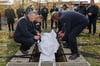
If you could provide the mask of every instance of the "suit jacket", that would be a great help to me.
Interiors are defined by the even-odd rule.
[[[70,11],[66,12],[61,12],[60,15],[60,19],[61,17],[60,22],[62,22],[62,26],[63,24],[62,29],[62,31],[64,32],[64,36],[65,40],[67,36],[68,38],[68,36],[73,29],[79,25],[83,26],[88,24],[88,19],[83,15],[77,12]]]
[[[29,20],[28,16],[24,16],[26,17],[22,17],[18,22],[16,29],[14,33],[14,37],[15,41],[20,42],[23,40],[24,41],[26,39],[34,39],[34,35],[37,35],[37,33],[34,26],[34,23]],[[31,41],[30,40],[30,42],[31,42]]]
[[[7,22],[11,24],[14,23],[15,13],[13,9],[11,8],[9,8],[5,10],[5,15],[7,18]]]
[[[82,14],[85,15],[86,15],[86,7],[84,6],[78,6],[77,11]]]
[[[48,13],[48,9],[46,8],[42,8],[41,11],[41,13],[43,17],[47,17]]]
[[[0,21],[1,23],[2,16],[0,11]]]
[[[54,9],[55,8],[51,8],[50,13],[55,12],[53,11],[58,11],[58,8]]]
[[[23,8],[18,8],[17,11],[18,18],[22,17],[23,15],[24,17],[24,13],[25,13]]]
[[[89,19],[97,18],[97,15],[99,11],[98,7],[95,5],[90,7],[89,7],[87,11],[87,13],[92,13],[92,16],[89,16]]]

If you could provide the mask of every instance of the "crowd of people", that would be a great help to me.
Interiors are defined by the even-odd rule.
[[[95,35],[96,31],[96,24],[97,16],[99,9],[95,4],[93,1],[91,1],[89,6],[82,5],[84,4],[81,1],[80,4],[78,6],[74,6],[71,2],[69,5],[64,4],[59,8],[54,4],[52,8],[50,9],[51,19],[51,29],[56,29],[57,35],[58,33],[59,41],[65,40],[63,41],[66,41],[66,44],[65,45],[70,48],[72,53],[70,57],[68,58],[72,60],[73,60],[77,58],[78,56],[79,58],[79,54],[77,46],[77,38],[76,40],[77,35],[79,35],[85,27],[88,27],[90,36],[92,34],[92,30],[91,28],[93,24],[93,35]],[[14,10],[10,5],[5,11],[5,15],[7,19],[7,23],[8,25],[9,31],[13,31],[15,30],[14,35],[14,37],[13,35],[15,41],[19,43],[21,43],[21,45],[20,49],[23,54],[28,54],[28,51],[26,50],[30,49],[30,48],[34,43],[35,45],[37,41],[41,39],[41,31],[44,29],[48,29],[47,23],[49,11],[47,7],[46,6],[40,7],[36,10],[31,6],[33,5],[28,5],[30,6],[26,8],[26,10],[24,9],[20,6],[16,11],[16,12],[18,16],[18,23],[16,27],[16,30],[14,28],[14,19],[16,18]],[[1,23],[0,24],[0,31],[1,29]],[[54,25],[55,22],[55,27]],[[0,20],[1,21],[1,18]]]
[[[21,6],[19,6],[19,7],[16,11],[16,12],[18,19],[24,16],[29,14],[29,12],[34,11],[38,12],[38,14],[43,16],[43,20],[41,24],[42,28],[43,29],[47,29],[48,28],[47,24],[49,24],[47,22],[48,18],[48,14],[51,14],[51,16],[54,11],[61,12],[73,11],[78,12],[84,15],[88,18],[89,18],[89,22],[90,21],[88,26],[90,35],[92,30],[91,29],[91,25],[93,25],[93,35],[95,35],[96,31],[96,24],[97,14],[99,10],[97,6],[96,6],[94,2],[91,2],[90,5],[86,6],[88,5],[83,5],[83,4],[81,1],[80,4],[77,6],[72,4],[72,2],[67,3],[69,4],[64,4],[62,5],[58,8],[55,3],[52,8],[51,8],[49,13],[49,9],[45,6],[38,6],[40,7],[36,9],[32,7],[34,6],[30,5],[25,9]],[[7,18],[7,22],[9,30],[10,32],[11,30],[14,31],[14,19],[16,18],[14,10],[10,5],[5,11],[5,17]],[[51,19],[51,29],[56,28],[57,28],[57,24],[58,26],[57,22],[52,19],[52,16]],[[91,11],[92,13],[94,15],[91,15]],[[54,24],[55,22],[55,26]]]

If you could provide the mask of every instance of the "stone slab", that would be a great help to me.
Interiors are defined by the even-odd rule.
[[[26,62],[28,63],[23,62],[19,63],[20,62],[10,62],[6,65],[9,66],[38,66],[39,63],[33,62]],[[82,62],[84,63],[81,63],[77,62],[79,63],[66,62],[60,62],[62,63],[59,62],[55,64],[57,65],[55,66],[90,66],[86,64],[88,63]],[[53,64],[47,63],[42,65],[40,66],[51,66]]]
[[[29,58],[20,58],[14,57],[16,58],[12,58],[11,61],[12,62],[29,62]],[[28,49],[29,54],[33,54],[32,53],[34,47],[33,45],[30,49],[29,51]],[[18,55],[23,55],[20,50],[16,53],[16,57],[17,55],[20,56]],[[30,56],[25,56],[28,57]]]
[[[80,57],[75,60],[70,60],[68,59],[70,55],[66,55],[67,61],[68,62],[56,62],[56,66],[90,66],[90,64],[86,61],[82,55],[80,55]],[[29,58],[14,58],[5,66],[38,66],[39,63],[37,62],[29,62]],[[43,62],[41,66],[52,66],[53,64],[54,63],[50,63],[44,62],[44,64]],[[65,53],[70,54],[71,53],[69,49],[67,49],[63,48],[64,52]],[[23,54],[19,51],[15,54],[17,55],[21,55]],[[29,53],[32,53],[32,51],[34,47],[34,46],[30,49]]]

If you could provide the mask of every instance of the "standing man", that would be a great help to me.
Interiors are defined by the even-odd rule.
[[[14,40],[19,43],[21,43],[21,45],[20,49],[23,54],[28,54],[28,51],[26,50],[30,49],[30,48],[34,43],[35,45],[35,43],[39,38],[40,40],[40,34],[36,32],[38,31],[35,30],[35,26],[34,22],[37,16],[37,13],[35,12],[31,12],[27,15],[29,16],[26,16],[20,19],[18,22],[16,29],[14,33]]]
[[[10,32],[11,30],[14,31],[14,24],[15,14],[14,10],[10,5],[5,11],[5,15],[7,19],[7,22],[8,26]]]
[[[32,5],[29,5],[26,9],[26,15],[30,14],[28,13],[34,10],[33,9]]]
[[[77,11],[82,14],[85,15],[86,15],[86,8],[81,1],[78,7],[77,6]]]
[[[18,18],[18,19],[24,16],[25,14],[24,10],[21,5],[20,7],[19,5],[19,7],[16,12],[17,12]]]
[[[78,51],[77,44],[77,39],[76,38],[88,24],[88,19],[83,15],[82,15],[79,13],[71,11],[67,11],[69,12],[65,12],[57,13],[58,12],[53,13],[52,17],[56,20],[59,20],[62,24],[63,25],[59,27],[58,30],[61,28],[63,28],[62,32],[64,33],[60,34],[61,37],[63,37],[62,40],[66,40],[67,43],[68,41],[69,47],[70,48],[72,53],[71,52],[72,55],[68,58],[71,60],[73,60],[80,56]]]
[[[43,6],[42,10],[41,8],[41,13],[43,17],[42,28],[45,29],[43,28],[47,29],[47,20],[48,12],[48,8],[45,7],[47,6]],[[44,26],[45,24],[45,28]]]
[[[2,30],[1,21],[2,17],[1,12],[0,10],[0,30]]]
[[[37,11],[40,16],[41,14],[41,7],[40,5]]]
[[[87,13],[88,11],[89,23],[89,27],[88,25],[89,31],[90,36],[91,34],[91,25],[93,25],[93,35],[95,35],[96,31],[96,24],[97,16],[99,9],[98,8],[92,0],[90,3],[90,6],[88,8]]]
[[[68,11],[68,8],[66,4],[63,4],[62,9],[61,13],[62,12],[64,12]]]
[[[59,12],[58,11],[58,9],[55,4],[54,5],[51,9],[50,12],[51,14],[55,11]],[[53,25],[54,21],[52,17],[51,18],[51,29],[53,29]],[[57,28],[57,22],[55,22],[55,28]]]

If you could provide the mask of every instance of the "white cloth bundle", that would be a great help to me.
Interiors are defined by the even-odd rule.
[[[43,61],[54,61],[55,59],[55,54],[57,51],[59,47],[59,44],[56,38],[56,34],[53,29],[50,33],[44,33],[42,36],[41,41],[38,45],[40,53],[41,51],[40,60]]]

